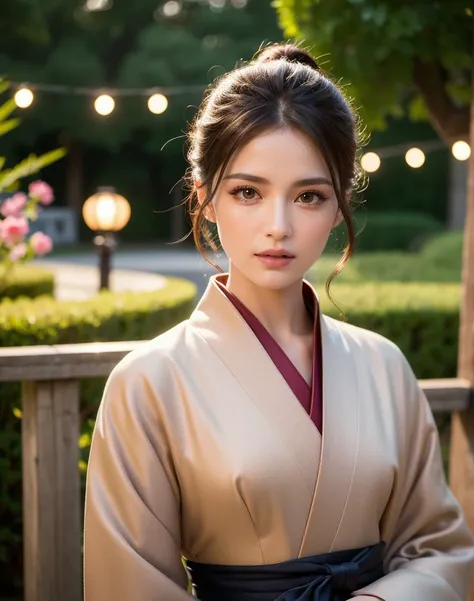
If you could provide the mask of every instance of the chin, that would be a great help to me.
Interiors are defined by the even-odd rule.
[[[262,288],[270,290],[282,290],[291,287],[297,283],[301,283],[304,277],[304,274],[282,270],[268,270],[264,273],[258,274],[251,278],[253,280],[254,284]]]

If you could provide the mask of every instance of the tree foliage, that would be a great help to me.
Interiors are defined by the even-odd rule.
[[[345,85],[349,95],[354,98],[364,120],[371,129],[383,128],[389,116],[400,117],[406,115],[415,120],[429,118],[440,136],[447,140],[467,137],[469,126],[470,75],[472,67],[472,33],[474,24],[472,0],[275,0],[281,26],[288,37],[302,40],[310,46],[319,63]]]
[[[0,156],[0,194],[14,190],[19,181],[36,173],[45,167],[55,162],[64,157],[66,149],[60,148],[38,156],[31,154],[15,166],[4,169],[8,159],[4,156]],[[0,105],[0,137],[17,128],[20,123],[20,119],[15,117],[10,117],[17,108],[13,99],[9,99]],[[0,78],[0,95],[8,90],[9,84]]]
[[[116,88],[179,88],[178,92],[169,96],[169,107],[163,115],[152,115],[146,106],[147,96],[117,95],[115,111],[105,118],[98,115],[93,108],[93,97],[73,93],[61,94],[38,91],[33,105],[21,113],[25,126],[9,135],[1,153],[20,159],[26,147],[46,149],[56,144],[67,147],[68,155],[64,166],[52,167],[50,180],[57,192],[58,204],[65,203],[79,213],[84,200],[98,185],[116,186],[133,204],[132,218],[123,235],[142,239],[168,235],[172,213],[158,215],[152,211],[167,208],[180,199],[180,188],[176,186],[171,200],[169,194],[186,169],[183,149],[186,126],[193,118],[206,86],[241,60],[250,59],[262,42],[281,40],[276,11],[267,0],[208,0],[35,0],[17,0],[24,8],[24,22],[36,24],[38,36],[20,34],[0,36],[0,71],[12,81],[89,88],[108,91],[113,95]],[[18,11],[3,11],[3,4],[0,13],[1,27],[14,28],[19,19]],[[86,10],[87,5],[98,5],[102,3],[108,10]],[[170,5],[180,9],[175,15],[166,10]],[[193,86],[194,90],[180,91],[183,87]],[[80,233],[85,237],[90,233],[83,228]]]
[[[28,36],[13,43],[10,36],[0,40],[0,70],[12,80],[71,86],[110,89],[112,93],[115,88],[179,87],[193,85],[205,87],[215,76],[232,67],[240,58],[250,58],[263,39],[280,38],[276,16],[269,3],[250,0],[245,8],[237,8],[229,1],[219,10],[212,10],[207,1],[183,0],[178,4],[182,9],[175,15],[168,17],[163,9],[166,1],[148,0],[116,0],[107,11],[88,11],[75,0],[21,0],[31,9],[25,13],[25,21],[34,20],[37,5],[41,6],[41,19],[36,18],[42,33],[34,38]],[[161,148],[167,136],[180,132],[189,116],[188,106],[198,104],[202,95],[199,90],[194,93],[181,93],[171,97],[168,111],[161,118],[150,114],[146,106],[146,97],[117,97],[117,109],[106,119],[97,115],[92,107],[92,98],[71,93],[67,95],[39,92],[35,104],[28,112],[28,131],[22,132],[25,137],[17,140],[26,143],[44,133],[63,131],[78,141],[116,151],[135,133],[140,132],[151,149]]]

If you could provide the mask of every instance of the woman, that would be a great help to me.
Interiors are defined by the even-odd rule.
[[[190,132],[193,231],[199,248],[203,239],[211,241],[214,226],[230,262],[229,273],[214,276],[190,319],[148,342],[122,360],[110,376],[98,414],[89,462],[85,523],[85,601],[184,601],[191,598],[182,556],[186,557],[197,597],[204,601],[342,601],[351,598],[361,601],[463,601],[474,556],[473,541],[457,503],[446,484],[442,470],[437,432],[427,401],[399,348],[379,335],[322,316],[316,293],[302,277],[321,254],[333,228],[345,220],[349,241],[339,268],[350,258],[355,238],[348,205],[356,177],[357,121],[341,91],[321,73],[309,54],[289,44],[267,47],[254,62],[224,75],[206,98]]]

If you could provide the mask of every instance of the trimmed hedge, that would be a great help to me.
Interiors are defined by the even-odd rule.
[[[322,310],[330,316],[341,319],[341,310],[347,322],[379,333],[391,340],[399,346],[406,356],[418,378],[444,378],[455,377],[457,361],[460,296],[460,286],[456,284],[418,283],[379,283],[343,284],[335,282],[331,288],[331,295],[340,309],[333,305],[322,290],[320,295]]]
[[[6,299],[0,302],[0,346],[8,346],[150,339],[188,317],[195,305],[196,287],[190,282],[179,279],[167,278],[167,287],[152,292],[122,293],[102,292],[92,299],[78,302],[61,301],[45,296],[34,299],[23,298],[15,300]],[[21,422],[20,383],[0,383],[0,559],[0,590],[2,594],[21,597],[22,581],[22,515],[21,492]],[[91,431],[106,378],[80,380],[80,391],[82,425],[79,445],[81,449],[81,468],[84,473],[88,457]]]
[[[188,316],[194,304],[196,289],[193,283],[183,280],[167,278],[167,287],[156,291],[135,293],[131,292],[115,293],[106,290],[92,298],[84,301],[57,301],[53,298],[44,296],[33,299],[22,298],[15,300],[6,299],[0,302],[0,346],[22,346],[40,344],[59,344],[100,341],[140,340],[150,338]]]
[[[356,247],[359,252],[384,251],[391,251],[398,250],[409,251],[418,250],[430,237],[443,231],[444,225],[428,214],[417,212],[373,212],[363,209],[353,212],[356,234]],[[345,245],[344,225],[340,225],[331,236],[328,245],[328,250],[333,252],[338,251]]]
[[[461,276],[463,233],[458,231],[449,231],[433,237],[417,253],[393,252],[356,253],[338,276],[336,281],[345,283],[377,281],[386,282],[460,282]],[[310,277],[323,282],[328,278],[341,256],[332,254],[323,254],[310,271]]]
[[[449,270],[456,274],[460,278],[462,266],[463,242],[463,231],[449,231],[432,238],[425,244],[421,250],[420,256],[424,263],[431,264],[440,270]]]
[[[6,276],[4,269],[0,267],[0,301],[6,298],[14,299],[23,296],[31,298],[35,298],[44,295],[52,296],[54,293],[54,277],[52,273],[46,270],[35,267],[24,265],[18,265]]]
[[[454,269],[446,264],[425,258],[422,253],[384,252],[355,254],[337,277],[335,282],[346,283],[391,282],[434,283],[438,282],[455,283],[460,282],[460,269]],[[310,271],[310,276],[324,283],[335,267],[340,257],[333,255],[327,255],[320,258]]]

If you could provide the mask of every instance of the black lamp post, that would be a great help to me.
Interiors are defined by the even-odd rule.
[[[87,226],[97,234],[94,239],[94,243],[98,250],[99,254],[100,283],[99,290],[109,288],[112,255],[117,245],[114,233],[123,229],[130,219],[131,211],[130,205],[124,197],[116,193],[114,188],[108,187],[100,187],[97,192],[85,201],[82,211],[84,220]]]

